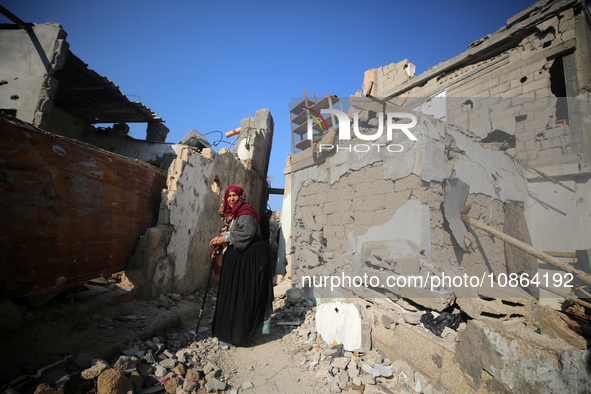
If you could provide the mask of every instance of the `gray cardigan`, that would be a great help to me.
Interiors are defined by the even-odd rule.
[[[255,236],[260,235],[260,228],[257,219],[250,215],[245,214],[238,217],[230,222],[228,231],[223,234],[228,240],[231,245],[233,245],[236,251],[240,252],[244,251]]]

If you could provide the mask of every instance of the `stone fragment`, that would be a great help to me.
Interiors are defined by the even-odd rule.
[[[342,370],[346,369],[346,368],[350,361],[350,359],[345,357],[338,357],[337,359],[336,357],[332,363],[332,366],[338,368]]]
[[[208,392],[223,391],[226,387],[226,383],[225,383],[221,381],[216,378],[210,378],[205,385],[206,388]]]
[[[209,362],[204,366],[203,371],[206,375],[207,374],[213,371],[220,370],[220,368],[216,365],[211,362]]]
[[[40,383],[36,388],[34,392],[34,394],[56,394],[57,392],[56,390],[49,385],[45,383]]]
[[[173,358],[175,355],[171,352],[168,350],[164,350],[163,353],[165,356],[169,358]]]
[[[156,369],[154,372],[155,377],[159,379],[163,378],[166,375],[167,371],[164,367],[160,365],[156,365]]]
[[[362,384],[369,385],[374,385],[375,383],[375,378],[370,374],[364,374],[361,376],[361,380]]]
[[[100,374],[97,380],[97,394],[133,394],[133,387],[129,379],[125,375],[123,371],[119,369],[112,368],[107,370]]]
[[[356,358],[351,358],[347,367],[349,370],[353,369],[357,370],[358,366],[358,363]]]
[[[199,386],[198,383],[192,380],[187,380],[189,379],[185,380],[182,386],[183,390],[190,392],[197,391]]]
[[[108,364],[105,360],[99,359],[95,359],[92,366],[82,371],[81,376],[84,380],[89,380],[97,378],[102,372],[109,368]]]
[[[172,369],[176,374],[181,376],[184,377],[185,377],[186,371],[186,367],[182,364],[179,363],[177,366]]]
[[[361,367],[362,371],[368,374],[372,374],[373,372],[373,368],[368,363],[364,362],[361,365]]]
[[[377,350],[371,350],[365,355],[365,359],[370,365],[379,364],[383,362],[383,355]]]
[[[181,379],[177,377],[172,377],[164,382],[164,387],[165,391],[169,394],[175,394],[177,389],[177,387],[182,386],[183,383]]]
[[[354,379],[359,377],[359,370],[355,368],[353,369],[348,369],[347,372],[348,373],[351,380],[355,380]]]
[[[189,369],[186,371],[185,378],[187,380],[191,380],[196,381],[200,380],[203,376],[203,372],[195,369]]]
[[[158,363],[163,367],[169,369],[175,368],[176,362],[174,359],[168,358],[163,360]]]
[[[144,342],[144,345],[150,348],[151,349],[156,349],[156,344],[155,342],[151,340],[148,340]]]
[[[137,363],[137,357],[131,356],[120,356],[119,358],[114,365],[113,368],[120,369],[125,371],[130,372],[136,369]]]
[[[254,387],[253,383],[249,381],[244,381],[241,386],[242,390],[247,390],[253,387]]]
[[[420,324],[420,319],[423,314],[424,313],[418,312],[414,313],[407,313],[403,314],[403,318],[405,322],[413,325],[417,325]]]
[[[372,373],[374,377],[378,377],[381,376],[387,378],[391,377],[393,374],[392,367],[390,366],[384,366],[379,364],[375,364]]]
[[[335,376],[336,378],[337,383],[340,389],[342,390],[346,388],[349,382],[349,376],[347,372],[343,371],[341,371]]]
[[[144,360],[149,364],[155,364],[156,362],[156,361],[152,352],[150,351],[148,351],[148,352],[144,354],[143,359]]]
[[[322,365],[321,364],[318,370],[315,375],[315,379],[321,380],[324,379],[332,377],[331,368],[330,366]]]

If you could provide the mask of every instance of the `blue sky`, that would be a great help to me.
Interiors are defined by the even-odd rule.
[[[261,108],[269,108],[276,124],[269,173],[272,178],[272,187],[283,188],[285,183],[283,172],[288,154],[291,150],[289,103],[292,97],[301,97],[305,88],[309,96],[332,94],[346,98],[362,88],[364,71],[408,59],[415,65],[417,75],[438,64],[467,50],[469,44],[503,27],[507,19],[533,4],[534,0],[460,1],[415,1],[379,0],[370,2],[350,1],[220,1],[212,2],[196,1],[111,0],[91,1],[4,0],[3,6],[27,23],[59,22],[66,32],[71,51],[92,69],[115,83],[132,101],[139,100],[165,120],[170,132],[166,142],[178,142],[193,128],[204,134],[214,130],[228,131],[241,125],[239,121]],[[145,125],[138,128],[132,126],[131,137],[145,139]],[[281,210],[281,198],[273,195],[268,203],[273,210]],[[212,143],[219,134],[214,133],[206,136]],[[229,145],[221,142],[215,150]],[[10,22],[1,15],[0,22]]]

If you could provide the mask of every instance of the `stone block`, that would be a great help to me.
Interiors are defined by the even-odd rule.
[[[523,326],[515,330],[509,330],[501,325],[481,322],[472,319],[458,337],[458,343],[454,360],[458,362],[471,387],[476,390],[485,388],[488,392],[500,387],[506,387],[515,392],[530,392],[547,390],[551,392],[583,392],[591,389],[591,379],[586,371],[585,361],[580,361],[580,365],[571,364],[572,359],[584,360],[583,352],[574,349],[563,341],[558,341],[525,332]],[[484,370],[494,379],[487,381],[483,380]],[[476,347],[479,352],[473,352]],[[556,360],[561,360],[557,365]]]

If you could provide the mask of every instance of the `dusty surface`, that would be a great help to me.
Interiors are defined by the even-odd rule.
[[[23,321],[20,329],[4,333],[0,339],[2,351],[0,384],[2,393],[33,393],[42,389],[44,393],[127,393],[132,384],[136,393],[150,394],[154,392],[184,394],[207,392],[297,393],[362,392],[409,392],[418,384],[427,385],[428,381],[416,382],[407,364],[393,363],[374,351],[364,354],[336,351],[332,344],[325,343],[316,332],[314,307],[306,300],[291,302],[284,297],[275,298],[271,334],[256,334],[244,347],[226,346],[211,336],[210,328],[215,300],[215,290],[210,290],[196,342],[194,336],[202,299],[199,293],[188,295],[170,294],[146,301],[133,300],[129,292],[113,286],[112,292],[83,289],[61,295],[36,310],[20,305]],[[378,364],[390,370],[389,376],[372,376],[372,368]],[[443,392],[432,387],[431,392]]]

